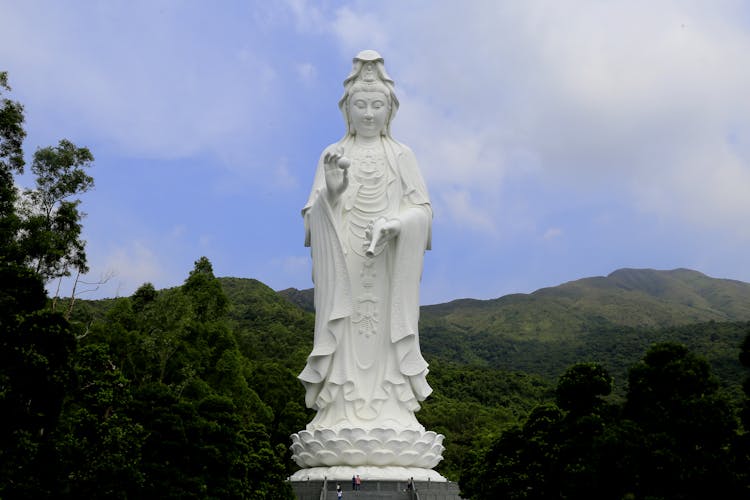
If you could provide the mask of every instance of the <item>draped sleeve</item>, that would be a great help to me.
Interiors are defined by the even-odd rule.
[[[304,213],[308,227],[313,264],[314,298],[316,312],[313,349],[302,372],[299,377],[306,389],[306,405],[311,408],[318,409],[316,402],[323,385],[343,330],[340,323],[350,317],[352,313],[351,287],[345,259],[332,210],[325,195],[319,195]],[[326,193],[323,186],[321,194]]]

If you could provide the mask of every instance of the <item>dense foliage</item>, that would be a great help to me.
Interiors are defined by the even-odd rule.
[[[708,363],[681,344],[661,343],[652,346],[640,362],[630,368],[626,398],[623,403],[607,402],[613,380],[600,364],[580,363],[569,368],[558,381],[555,401],[536,407],[524,422],[502,434],[465,465],[461,479],[462,492],[471,499],[542,499],[575,498],[617,499],[628,498],[673,499],[746,498],[750,490],[747,470],[747,426],[741,427],[730,399],[721,391]]]
[[[83,449],[71,448],[66,449],[77,469],[88,467],[87,458],[93,445],[101,449],[101,453],[90,458],[90,467],[101,467],[111,448],[111,433],[101,434],[102,424],[117,415],[123,425],[114,432],[129,448],[114,447],[118,454],[111,459],[116,463],[128,463],[132,496],[153,496],[166,490],[176,498],[243,498],[253,491],[253,498],[281,498],[290,492],[284,490],[286,447],[272,440],[278,414],[259,397],[254,385],[259,372],[268,373],[268,367],[252,362],[242,354],[227,318],[228,300],[206,257],[199,259],[182,287],[158,292],[149,284],[144,285],[130,298],[122,298],[113,302],[102,319],[90,321],[87,335],[80,340],[79,353],[87,354],[76,367],[79,377],[91,373],[109,373],[106,381],[79,380],[78,387],[100,384],[101,395],[112,399],[94,403],[105,408],[96,412],[81,404],[81,397],[71,399],[70,406],[77,412],[89,413],[99,431]],[[100,483],[71,484],[77,496],[90,496],[89,488],[102,488]],[[64,429],[75,443],[78,429],[69,425]],[[71,477],[97,477],[74,469],[67,474]],[[294,378],[290,371],[282,370],[277,379]],[[113,466],[121,474],[126,473],[125,467]],[[89,368],[93,361],[100,370]],[[112,484],[119,484],[124,478],[117,478]],[[304,425],[304,414],[298,423]]]
[[[559,335],[550,332],[536,336],[517,337],[513,331],[499,330],[486,330],[474,321],[482,319],[480,315],[468,315],[464,318],[451,322],[428,315],[419,330],[424,352],[434,357],[450,359],[462,364],[470,364],[540,375],[551,382],[562,375],[569,366],[583,360],[600,360],[614,377],[614,393],[621,398],[626,392],[628,368],[641,358],[652,344],[660,342],[675,342],[684,344],[690,349],[703,355],[734,399],[741,398],[743,370],[737,360],[737,347],[747,333],[748,320],[728,322],[709,322],[661,327],[630,327],[606,324],[598,327],[589,327],[574,334],[562,331]],[[549,313],[553,324],[559,318],[553,313]],[[505,314],[502,310],[492,314]]]

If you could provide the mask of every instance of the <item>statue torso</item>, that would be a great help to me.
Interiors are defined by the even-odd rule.
[[[352,160],[351,173],[351,183],[344,209],[344,222],[349,248],[357,254],[364,257],[365,247],[365,231],[371,222],[381,217],[389,217],[393,215],[394,208],[389,197],[388,189],[389,181],[389,171],[388,164],[382,144],[378,143],[371,146],[363,146],[355,145],[350,154]],[[377,249],[377,253],[382,252],[382,247]]]

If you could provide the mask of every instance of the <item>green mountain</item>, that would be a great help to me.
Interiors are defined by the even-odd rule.
[[[750,320],[750,284],[737,281],[711,278],[699,272],[685,269],[662,271],[647,269],[620,269],[605,277],[591,277],[540,290],[530,294],[515,294],[485,301],[464,299],[422,308],[422,319],[429,325],[442,321],[475,331],[494,332],[522,340],[530,338],[556,340],[603,327],[666,327],[712,321],[737,321]]]

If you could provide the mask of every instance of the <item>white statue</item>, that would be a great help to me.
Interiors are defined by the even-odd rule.
[[[430,248],[432,212],[427,190],[411,149],[391,138],[390,125],[399,104],[379,53],[368,49],[355,56],[353,71],[344,82],[345,92],[339,103],[348,128],[344,138],[326,148],[321,155],[309,200],[303,210],[307,246],[311,246],[316,313],[314,347],[299,377],[306,389],[306,405],[318,412],[305,430],[292,436],[293,457],[304,469],[295,474],[296,479],[341,476],[342,480],[352,476],[350,467],[371,466],[369,477],[397,474],[441,480],[445,479],[431,469],[442,459],[442,436],[425,430],[414,414],[431,391],[426,381],[427,365],[420,352],[418,332],[419,290],[424,252]]]

